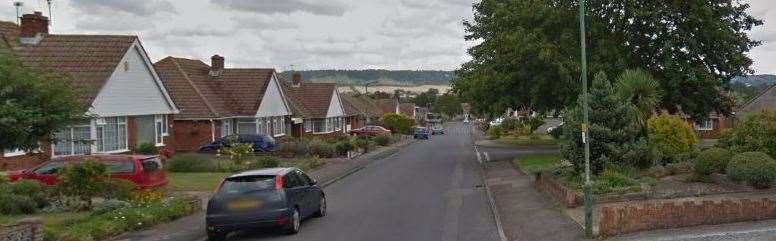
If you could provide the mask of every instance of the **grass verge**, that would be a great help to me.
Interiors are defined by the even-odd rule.
[[[524,146],[539,145],[556,145],[560,144],[561,140],[553,138],[552,136],[544,134],[540,134],[542,135],[520,136],[508,135],[500,138],[496,141],[503,144],[516,145]]]
[[[223,178],[231,174],[229,173],[177,173],[171,172],[167,174],[170,182],[168,186],[170,191],[213,191]]]
[[[554,170],[552,169],[556,168],[560,164],[561,158],[559,154],[531,154],[533,155],[528,155],[516,157],[513,161],[513,164],[517,166],[522,170],[527,173],[535,173]]]

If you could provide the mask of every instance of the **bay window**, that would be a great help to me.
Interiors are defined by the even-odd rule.
[[[81,125],[76,125],[54,132],[53,135],[54,142],[52,145],[53,156],[74,155],[82,155],[91,153],[91,124],[79,124]]]
[[[285,124],[283,118],[284,117],[272,117],[273,125],[273,136],[281,136],[285,134]]]
[[[127,117],[108,117],[98,122],[95,129],[96,139],[96,152],[109,152],[126,151],[128,150],[127,141]]]

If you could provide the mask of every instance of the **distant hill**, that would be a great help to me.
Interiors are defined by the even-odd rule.
[[[752,75],[740,77],[737,77],[732,80],[732,83],[741,83],[748,86],[756,86],[761,87],[770,86],[776,84],[776,75],[765,74],[763,75]]]
[[[418,71],[406,70],[389,70],[371,69],[369,70],[317,70],[299,71],[302,75],[303,81],[333,83],[337,83],[341,85],[355,85],[359,86],[368,83],[374,83],[371,85],[398,86],[436,85],[449,85],[451,80],[455,78],[454,71],[432,71],[422,70]],[[292,71],[285,71],[280,74],[282,78],[290,79]]]

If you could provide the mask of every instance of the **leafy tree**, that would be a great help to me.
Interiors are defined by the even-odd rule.
[[[772,156],[776,156],[776,111],[764,111],[751,114],[738,124],[732,129],[719,141],[723,144],[729,146],[732,151],[737,152],[748,152],[755,151],[764,152]]]
[[[389,113],[380,118],[380,122],[382,126],[388,129],[393,133],[398,134],[412,134],[412,128],[415,124],[415,120],[411,118],[401,114]]]
[[[588,56],[590,73],[604,72],[613,77],[631,66],[638,66],[656,78],[665,92],[660,101],[661,107],[676,112],[679,106],[686,113],[698,118],[711,112],[730,113],[732,101],[720,94],[719,89],[724,88],[731,78],[750,73],[752,61],[746,53],[760,43],[750,39],[747,33],[751,28],[763,23],[746,13],[750,5],[734,0],[721,0],[711,3],[700,1],[610,0],[606,1],[588,1],[587,25]],[[478,43],[467,51],[473,59],[461,66],[453,83],[454,90],[470,101],[475,112],[500,112],[509,107],[534,109],[539,111],[559,109],[572,103],[579,92],[579,53],[578,0],[483,0],[474,5],[474,20],[464,22],[467,32],[466,39]]]
[[[642,133],[646,136],[646,122],[653,114],[660,103],[662,92],[660,85],[650,74],[642,70],[625,70],[618,78],[616,82],[616,93],[620,99],[625,100],[627,104],[635,115],[635,120],[642,129]]]
[[[7,149],[20,149],[30,151],[38,148],[39,142],[49,137],[52,132],[83,120],[87,110],[85,106],[79,102],[77,94],[69,84],[66,77],[45,73],[24,67],[9,54],[0,53],[0,150]]]
[[[611,85],[604,73],[598,73],[593,82],[589,95],[589,130],[587,139],[590,143],[590,153],[591,169],[593,173],[598,173],[603,170],[606,163],[625,163],[631,161],[621,158],[626,154],[625,150],[637,140],[638,128],[633,123],[631,109],[622,103],[613,92]],[[580,95],[577,105],[567,110],[564,114],[564,135],[571,140],[567,143],[562,145],[563,155],[572,162],[577,170],[584,170],[584,144],[581,138],[581,125],[583,121],[582,103],[584,96]]]
[[[461,103],[455,95],[448,93],[439,97],[433,106],[432,110],[437,113],[441,113],[449,116],[453,116],[462,113]]]
[[[423,107],[427,107],[433,105],[431,104],[435,103],[439,95],[439,90],[434,88],[431,88],[426,91],[419,94],[415,97],[414,102],[417,106]]]

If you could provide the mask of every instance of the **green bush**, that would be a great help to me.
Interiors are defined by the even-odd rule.
[[[676,159],[679,154],[693,151],[697,148],[698,140],[691,126],[679,116],[663,114],[664,115],[656,115],[652,117],[647,121],[648,135],[651,143],[654,144],[663,155],[665,160],[667,157],[669,162],[681,161]]]
[[[525,122],[526,126],[530,129],[530,132],[532,132],[536,130],[541,126],[545,124],[545,122],[541,115],[540,115],[536,117],[531,117],[526,120]]]
[[[264,157],[256,161],[250,163],[248,167],[250,169],[274,168],[280,166],[280,163],[276,158],[272,157]]]
[[[108,199],[124,200],[125,201],[131,200],[134,196],[134,195],[137,190],[137,185],[133,182],[128,180],[122,179],[110,179],[107,184],[108,187],[105,194],[105,198]]]
[[[628,176],[627,174],[609,169],[607,169],[597,176],[595,181],[593,184],[593,192],[596,194],[602,194],[616,192],[623,192],[636,191],[640,190],[639,186],[637,181]]]
[[[501,137],[504,133],[504,129],[500,126],[490,126],[492,127],[488,128],[487,133],[490,139],[494,140],[497,139],[501,138]]]
[[[114,199],[108,199],[96,205],[91,215],[99,215],[123,208],[129,208],[133,205],[131,203],[126,201]]]
[[[776,177],[776,161],[767,154],[763,152],[746,152],[733,156],[727,167],[728,176],[735,181],[743,181],[756,188],[760,189],[769,188]]]
[[[312,158],[307,158],[301,161],[299,165],[299,168],[306,171],[314,169],[322,166],[326,164],[324,161],[317,157],[310,157]]]
[[[46,191],[42,185],[36,181],[26,180],[23,180],[5,185],[0,185],[0,187],[7,186],[8,190],[12,194],[29,197],[34,203],[35,207],[41,208],[47,205],[48,201],[46,195]]]
[[[399,114],[390,113],[385,115],[381,117],[380,122],[382,126],[392,131],[392,133],[409,135],[412,134],[412,128],[415,124],[415,120],[409,117]]]
[[[720,139],[720,143],[729,147],[733,153],[760,151],[764,152],[771,156],[776,156],[776,111],[763,111],[761,112],[752,114],[748,116],[741,122],[728,132]]]
[[[27,196],[12,194],[7,192],[0,194],[0,214],[5,215],[34,214],[38,209],[36,202],[31,198]]]
[[[505,118],[499,126],[500,126],[506,131],[511,131],[516,130],[521,127],[522,123],[521,121],[515,118],[510,118]]]
[[[341,156],[347,156],[348,152],[352,151],[355,148],[352,142],[348,139],[347,139],[345,140],[344,140],[337,142],[335,147],[336,149],[337,154]]]
[[[86,208],[91,208],[92,199],[104,194],[109,180],[109,176],[107,166],[102,163],[94,161],[86,161],[86,162],[74,165],[67,165],[56,174],[60,182],[58,183],[57,187],[62,195],[76,196],[86,204]]]
[[[353,143],[355,147],[363,150],[367,150],[369,147],[371,140],[370,142],[371,137],[365,136],[357,136],[353,142]]]
[[[695,173],[702,176],[707,176],[713,173],[724,173],[726,167],[728,163],[732,157],[732,154],[729,150],[720,148],[711,148],[701,152],[695,159],[695,163],[694,168]]]
[[[666,169],[670,175],[684,174],[689,173],[693,171],[694,163],[690,162],[682,161],[681,162],[669,163],[665,165]]]
[[[198,154],[191,154],[186,153],[182,154],[178,154],[167,160],[166,167],[168,171],[173,172],[193,173],[198,172],[215,172],[219,170],[219,168],[216,162]]]
[[[135,150],[136,153],[147,155],[155,155],[159,153],[159,150],[154,144],[150,143],[143,143],[139,145],[138,145]]]
[[[248,157],[254,155],[254,150],[252,144],[248,143],[238,143],[234,141],[231,141],[231,144],[227,147],[222,148],[218,150],[218,154],[224,156],[228,156],[232,163],[239,166],[244,164],[247,158]]]
[[[375,143],[381,146],[386,146],[390,145],[392,140],[391,139],[389,136],[377,136],[373,139]]]
[[[314,140],[310,142],[309,146],[311,155],[316,156],[323,158],[333,158],[336,151],[334,145],[331,144],[321,140]]]

